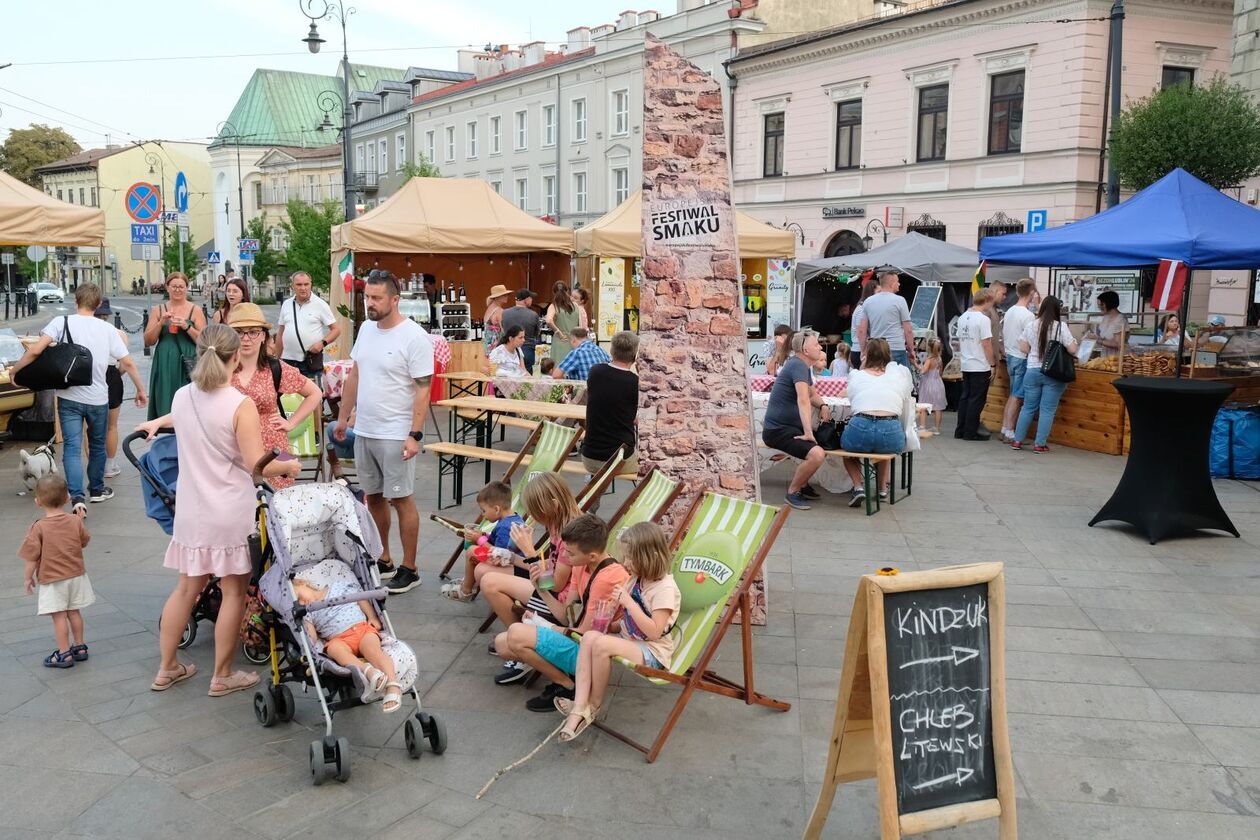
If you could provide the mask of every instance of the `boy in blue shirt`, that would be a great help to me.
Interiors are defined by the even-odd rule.
[[[484,520],[492,526],[488,534],[478,527],[471,526],[465,529],[464,536],[470,547],[466,553],[466,568],[464,577],[450,582],[441,588],[443,596],[465,603],[472,601],[479,592],[481,579],[489,573],[512,573],[529,578],[529,564],[512,550],[511,530],[514,523],[523,523],[522,518],[511,509],[512,495],[510,484],[500,481],[488,483],[478,494],[476,500]],[[483,562],[477,558],[478,540],[483,536],[488,536],[489,557]]]

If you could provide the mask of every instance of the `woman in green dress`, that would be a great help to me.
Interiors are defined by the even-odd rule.
[[[182,272],[172,272],[166,279],[168,302],[152,308],[144,335],[145,347],[154,347],[150,375],[148,419],[152,420],[170,413],[172,400],[176,391],[190,381],[184,363],[184,358],[195,359],[197,338],[206,325],[203,311],[188,299],[188,280]]]
[[[587,327],[586,311],[574,303],[568,285],[561,280],[553,285],[553,299],[544,316],[552,331],[550,350],[550,357],[556,364],[560,363],[571,350],[569,340],[572,329],[579,326]]]

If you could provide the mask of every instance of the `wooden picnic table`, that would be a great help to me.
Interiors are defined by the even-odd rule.
[[[556,420],[567,420],[586,421],[586,406],[573,404],[514,399],[497,397],[465,396],[439,401],[437,405],[456,411],[473,411],[490,415],[503,413],[518,415],[532,415],[546,417]]]

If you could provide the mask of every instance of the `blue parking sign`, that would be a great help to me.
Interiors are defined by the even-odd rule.
[[[1046,229],[1048,220],[1048,211],[1044,209],[1028,210],[1026,232],[1038,232]]]

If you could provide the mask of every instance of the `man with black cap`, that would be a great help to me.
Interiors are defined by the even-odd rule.
[[[536,348],[540,332],[540,320],[538,314],[533,308],[534,293],[528,289],[521,289],[516,294],[516,306],[506,309],[501,316],[501,329],[505,335],[513,326],[520,326],[524,330],[525,340],[522,350],[526,369],[532,374],[534,369]]]

